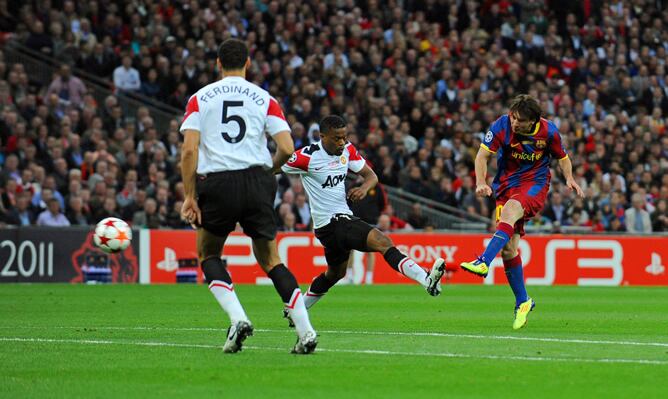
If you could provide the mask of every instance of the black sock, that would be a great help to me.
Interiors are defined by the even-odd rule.
[[[337,281],[331,281],[324,272],[317,277],[313,280],[309,288],[309,291],[315,294],[323,294],[327,293],[330,288],[335,285]]]
[[[289,303],[294,292],[294,290],[299,288],[296,278],[294,276],[284,264],[279,264],[272,269],[268,274],[268,276],[273,282],[274,286],[284,303]]]
[[[387,250],[383,256],[387,262],[394,270],[399,271],[399,263],[407,256],[402,253],[395,247],[391,247],[391,248]]]
[[[224,263],[220,257],[213,257],[202,261],[201,266],[202,270],[206,279],[209,283],[215,280],[223,281],[228,284],[232,284],[232,280],[226,268]]]

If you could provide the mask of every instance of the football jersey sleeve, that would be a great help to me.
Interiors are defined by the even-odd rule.
[[[276,100],[272,97],[270,97],[269,102],[269,106],[267,112],[265,130],[272,136],[280,132],[285,131],[290,131],[290,128],[287,122],[283,112],[280,106]]]
[[[185,113],[181,125],[180,131],[182,132],[189,129],[196,130],[201,132],[200,119],[200,113],[199,106],[196,93],[195,95],[191,96],[187,104]]]
[[[483,148],[488,151],[495,154],[502,145],[505,137],[506,131],[503,125],[503,117],[498,119],[490,126],[490,130],[486,133],[481,144],[481,148]]]
[[[556,126],[552,131],[550,143],[549,147],[549,151],[554,158],[561,160],[567,157],[568,155],[566,151],[563,146],[562,138]]]
[[[366,163],[366,161],[352,144],[348,144],[347,147],[349,154],[348,169],[356,173],[362,170]]]
[[[282,171],[288,174],[305,174],[308,172],[308,168],[311,157],[303,153],[302,148],[292,154],[287,163],[282,166]]]

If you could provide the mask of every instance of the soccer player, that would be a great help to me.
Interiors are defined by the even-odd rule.
[[[253,252],[259,264],[272,281],[296,325],[298,337],[293,353],[305,354],[313,352],[317,344],[316,333],[311,325],[301,292],[294,276],[279,258],[275,239],[277,228],[273,205],[277,185],[272,172],[278,171],[294,151],[290,130],[279,104],[268,92],[245,80],[246,71],[250,64],[248,48],[244,42],[230,38],[219,46],[217,64],[223,79],[202,88],[189,99],[181,128],[184,138],[181,163],[185,194],[181,217],[197,227],[197,250],[203,272],[209,284],[209,289],[231,320],[223,350],[229,354],[241,350],[243,341],[253,333],[253,328],[236,295],[231,278],[221,259],[221,253],[227,237],[239,221],[245,234],[251,237]],[[277,150],[273,160],[268,150],[265,132],[276,142]]]
[[[323,245],[328,269],[313,280],[306,294],[305,303],[308,309],[325,295],[334,284],[345,276],[351,250],[381,253],[392,268],[422,285],[431,296],[438,296],[441,292],[440,280],[445,270],[445,263],[443,259],[437,259],[429,273],[414,261],[396,248],[390,238],[369,224],[354,216],[347,204],[346,197],[354,202],[363,199],[369,190],[375,187],[378,181],[377,176],[351,143],[347,142],[346,123],[343,118],[333,115],[324,118],[320,123],[320,141],[303,148],[293,154],[282,170],[289,174],[299,174],[310,199],[315,235]],[[346,192],[344,181],[349,170],[359,174],[364,180],[361,186],[355,187]]]
[[[537,101],[529,95],[518,95],[511,102],[508,114],[497,119],[486,134],[475,159],[476,191],[477,196],[489,196],[494,192],[496,199],[496,209],[497,229],[482,255],[471,262],[464,262],[460,265],[464,270],[483,277],[487,277],[489,265],[496,256],[501,251],[506,276],[516,299],[513,329],[519,329],[526,325],[529,312],[534,308],[535,303],[527,294],[524,281],[521,259],[518,253],[519,238],[524,235],[524,224],[544,207],[551,179],[550,161],[553,157],[557,159],[569,189],[576,191],[577,195],[584,197],[584,193],[573,178],[571,161],[563,147],[560,134],[554,123],[541,117],[541,108]],[[497,155],[497,165],[498,171],[491,187],[486,184],[487,164],[493,154]]]

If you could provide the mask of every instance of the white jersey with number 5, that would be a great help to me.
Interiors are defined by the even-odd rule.
[[[352,144],[348,143],[341,155],[331,155],[326,152],[319,141],[295,152],[282,168],[285,173],[300,175],[305,189],[310,199],[310,206],[315,228],[323,227],[329,223],[332,216],[336,214],[353,214],[347,204],[345,180],[349,169],[356,173],[362,170],[366,162]]]
[[[189,129],[200,131],[197,173],[202,174],[221,171],[240,170],[256,166],[272,167],[271,155],[268,149],[265,132],[274,135],[282,131],[291,131],[278,103],[268,92],[240,77],[226,77],[200,89],[189,99],[180,132]]]

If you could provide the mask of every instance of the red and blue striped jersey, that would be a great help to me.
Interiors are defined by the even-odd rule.
[[[533,196],[549,185],[551,177],[550,168],[550,162],[553,156],[560,160],[568,156],[563,146],[558,129],[554,123],[545,119],[541,118],[532,134],[526,135],[513,133],[509,116],[504,114],[494,122],[485,136],[481,147],[490,152],[497,155],[497,166],[498,170],[492,185],[494,191],[497,198],[502,197],[507,190],[517,188]]]

